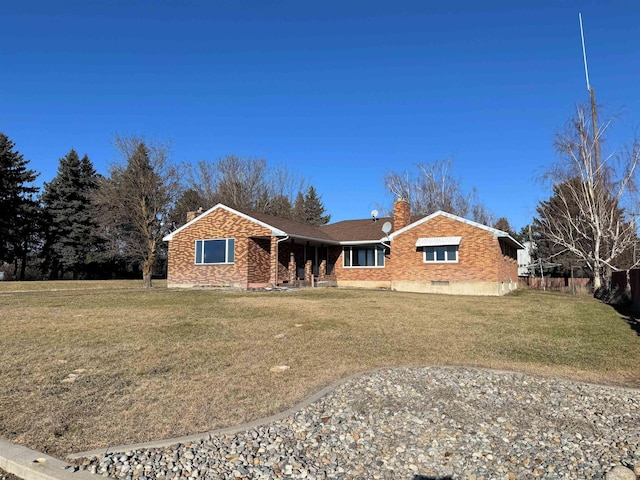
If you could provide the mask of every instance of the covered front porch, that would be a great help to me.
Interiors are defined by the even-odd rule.
[[[292,237],[294,236],[280,237],[274,236],[270,237],[250,237],[249,255],[251,259],[249,263],[248,281],[249,287],[258,288],[268,286],[287,286],[315,285],[319,282],[325,282],[335,280],[335,265],[340,256],[341,250],[340,246],[311,239]]]

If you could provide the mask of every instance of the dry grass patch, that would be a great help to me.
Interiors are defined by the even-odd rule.
[[[261,293],[194,290],[140,289],[140,282],[118,283],[113,287],[76,284],[69,290],[46,291],[46,285],[59,287],[59,282],[29,287],[18,293],[0,293],[0,392],[0,436],[55,455],[125,443],[131,443],[195,433],[256,418],[282,410],[334,380],[354,372],[382,366],[440,364],[476,365],[638,386],[640,379],[637,362],[640,357],[640,339],[617,312],[591,298],[528,291],[501,298],[437,296],[380,291],[324,289]],[[281,374],[268,371],[277,364],[291,367]]]

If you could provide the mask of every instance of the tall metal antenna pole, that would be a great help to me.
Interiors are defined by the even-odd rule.
[[[579,13],[579,19],[581,35],[584,64],[586,81],[587,88],[590,93],[591,89],[589,81],[588,70],[585,45],[583,28],[582,19],[581,13]]]
[[[579,13],[579,19],[581,35],[583,55],[587,88],[590,94],[593,137],[594,150],[596,173],[598,180],[600,175],[600,157],[599,134],[597,123],[597,108],[595,100],[595,94],[594,89],[590,86],[586,56],[586,52],[583,29],[582,18],[581,13]]]

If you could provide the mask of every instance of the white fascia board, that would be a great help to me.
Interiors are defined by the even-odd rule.
[[[380,238],[382,239],[374,240],[350,241],[342,241],[338,243],[343,246],[356,245],[365,245],[378,244],[383,242],[387,239],[384,238]]]
[[[221,207],[232,213],[233,213],[247,220],[257,224],[263,227],[271,230],[274,236],[287,236],[286,232],[276,228],[268,224],[258,220],[251,216],[238,211],[227,206],[222,204],[217,204]]]
[[[229,207],[219,202],[218,204],[206,211],[196,217],[179,228],[162,238],[163,241],[171,241],[176,234],[187,228],[202,218],[203,218],[214,211],[221,208],[252,222],[271,230],[274,236],[286,236],[286,233],[281,230],[258,220],[250,216]]]
[[[397,236],[415,227],[432,219],[440,214],[444,214],[446,212],[438,211],[434,213],[420,219],[410,224],[405,227],[398,230],[394,232],[389,235],[389,239],[392,240]]]
[[[507,233],[502,231],[503,235],[495,235],[499,238],[505,238],[512,242],[519,250],[526,250],[526,248],[519,242],[512,237]]]
[[[438,216],[443,216],[489,232],[493,233],[496,237],[508,239],[520,248],[524,248],[519,242],[514,239],[506,232],[469,220],[465,218],[442,211],[437,211],[397,231],[390,234],[389,237],[392,240],[396,236],[405,232]]]

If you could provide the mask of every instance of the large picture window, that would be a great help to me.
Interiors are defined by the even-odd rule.
[[[223,239],[196,240],[195,249],[195,262],[197,265],[222,264],[234,263],[234,245],[235,243],[233,238],[227,238]]]
[[[343,248],[343,267],[384,267],[385,253],[385,247],[378,245],[373,246],[349,246]]]

